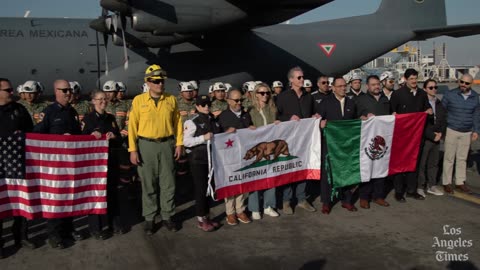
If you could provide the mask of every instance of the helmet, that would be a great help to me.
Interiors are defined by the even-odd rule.
[[[399,77],[398,84],[402,84],[405,83],[405,79],[403,75],[400,79]]]
[[[386,79],[390,79],[394,80],[395,78],[395,77],[392,72],[388,71],[386,71],[382,73],[379,78],[380,78],[380,81],[382,81]]]
[[[118,85],[119,92],[126,92],[127,90],[126,85],[122,82],[117,82],[117,87]]]
[[[142,88],[142,92],[145,93],[149,91],[149,88],[147,83],[143,83]]]
[[[72,93],[76,94],[80,94],[82,90],[82,88],[80,84],[76,81],[71,81],[70,83],[69,81],[70,87],[71,89],[72,87]]]
[[[40,92],[40,87],[39,87],[37,82],[35,81],[26,81],[22,86],[19,92],[20,93],[36,93]]]
[[[229,83],[224,83],[224,84],[226,88],[226,92],[227,92],[233,88],[233,86]]]
[[[248,81],[243,84],[242,89],[245,92],[253,92],[257,83],[253,81]]]
[[[103,91],[108,92],[110,92],[119,91],[119,87],[118,85],[115,81],[111,80],[106,82],[105,83],[103,86]]]
[[[213,93],[213,85],[210,85],[208,89],[208,92],[209,94]]]
[[[310,80],[306,79],[304,81],[303,87],[307,88],[308,87],[312,87],[312,82]]]
[[[213,84],[212,91],[215,91],[226,90],[226,86],[221,82],[217,82]]]
[[[145,81],[148,79],[166,79],[167,77],[167,75],[165,71],[158,65],[155,64],[148,67],[145,72],[145,78],[144,76]]]
[[[21,93],[22,91],[22,89],[23,85],[18,85],[16,89],[17,91],[17,93]]]
[[[198,90],[199,89],[197,81],[193,80],[188,82],[192,85],[192,87],[195,89],[193,90]]]
[[[194,88],[190,82],[180,82],[179,85],[179,91],[182,92],[186,92],[193,91],[194,89]]]
[[[255,85],[256,84],[264,83],[262,81],[255,81]]]
[[[283,89],[283,83],[280,81],[274,81],[272,84],[272,88],[282,87]]]
[[[45,90],[45,88],[43,84],[39,82],[37,82],[37,83],[39,87],[40,92],[44,92]]]
[[[349,83],[350,83],[355,80],[359,80],[362,81],[362,78],[359,74],[355,73],[350,77],[350,78],[348,82]]]
[[[328,85],[331,86],[332,86],[334,81],[334,77],[328,77]]]

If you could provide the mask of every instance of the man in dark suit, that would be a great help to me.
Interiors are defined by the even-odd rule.
[[[327,121],[338,120],[348,120],[355,119],[357,115],[355,101],[346,97],[346,89],[347,85],[345,80],[340,77],[334,79],[332,86],[333,95],[323,101],[319,113],[322,118],[321,126],[324,128]],[[322,209],[322,213],[327,214],[331,211],[332,202],[331,201],[331,187],[327,179],[327,171],[324,166],[325,162],[325,153],[329,151],[326,148],[326,144],[322,142],[322,149],[327,150],[322,152],[322,162],[321,191]],[[340,194],[342,194],[342,207],[347,209],[349,211],[357,211],[357,209],[352,202],[352,186],[340,189]]]
[[[418,72],[414,69],[407,69],[404,75],[406,82],[404,86],[393,92],[390,100],[392,112],[400,114],[420,112],[425,112],[432,116],[433,112],[426,93],[417,86]],[[401,173],[394,176],[395,199],[400,202],[406,202],[404,195],[405,192],[404,185],[407,186],[406,192],[407,196],[419,200],[424,200],[423,196],[417,193],[417,172],[411,172],[407,173]],[[421,156],[417,159],[420,160]]]

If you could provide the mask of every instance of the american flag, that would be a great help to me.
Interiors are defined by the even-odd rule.
[[[105,214],[107,207],[106,197],[108,154],[108,141],[104,138],[97,140],[92,135],[52,135],[28,133],[24,135],[20,133],[5,137],[0,137],[0,218],[12,216],[23,216],[29,219],[38,218],[58,218],[90,214]]]

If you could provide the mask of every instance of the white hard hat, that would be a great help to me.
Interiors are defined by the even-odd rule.
[[[403,75],[400,79],[399,77],[398,84],[402,84],[405,83],[405,79]]]
[[[213,93],[213,85],[210,85],[208,89],[208,92],[209,94]]]
[[[386,79],[390,79],[394,80],[395,78],[395,77],[392,72],[388,71],[386,71],[382,73],[379,78],[380,78],[380,81],[382,81]]]
[[[118,85],[115,81],[111,80],[106,82],[105,83],[103,86],[103,91],[108,92],[110,92],[119,91],[119,87]]]
[[[142,92],[145,93],[149,91],[149,88],[147,83],[144,83],[142,86]]]
[[[233,86],[229,83],[224,83],[224,84],[226,88],[226,92],[227,92],[233,88]]]
[[[331,86],[332,86],[334,81],[334,77],[328,77],[328,85]]]
[[[82,90],[82,88],[80,84],[76,81],[71,81],[70,83],[69,81],[70,87],[71,89],[72,87],[72,93],[76,94],[80,94]]]
[[[193,80],[188,82],[192,85],[192,87],[195,89],[193,90],[198,90],[198,85],[197,81]]]
[[[312,87],[312,83],[309,79],[305,79],[304,82],[303,87],[307,88],[308,87]]]
[[[258,84],[254,81],[248,81],[243,84],[242,88],[244,92],[253,92],[255,88],[255,86]]]
[[[126,85],[122,82],[117,82],[117,87],[118,85],[119,92],[126,92],[127,90]]]
[[[272,84],[272,88],[281,87],[283,88],[283,83],[280,81],[274,81]]]
[[[212,91],[219,91],[223,90],[225,91],[226,89],[226,85],[225,87],[224,83],[220,82],[217,82],[213,84]]]
[[[358,74],[354,73],[350,78],[348,82],[349,83],[350,83],[355,80],[359,80],[362,81],[362,77]]]
[[[40,92],[44,92],[45,91],[45,87],[44,86],[41,82],[37,82],[37,83],[39,87]]]
[[[257,85],[264,82],[260,81],[255,81],[255,85],[256,83]]]
[[[20,93],[36,93],[40,92],[40,88],[37,82],[35,81],[26,81],[22,86],[19,92]]]
[[[179,91],[182,92],[189,92],[194,90],[194,88],[190,82],[180,82],[179,85]]]

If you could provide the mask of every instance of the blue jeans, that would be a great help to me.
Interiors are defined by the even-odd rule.
[[[248,209],[253,212],[260,212],[260,198],[263,192],[263,208],[261,209],[265,209],[269,207],[274,208],[276,208],[276,190],[275,188],[271,188],[266,190],[251,192],[248,198]]]
[[[293,188],[295,188],[296,197],[298,202],[300,202],[306,200],[306,191],[305,193],[306,185],[307,181],[305,180],[303,181],[302,181],[286,185],[283,188],[283,202],[290,202],[292,198],[293,194]]]

